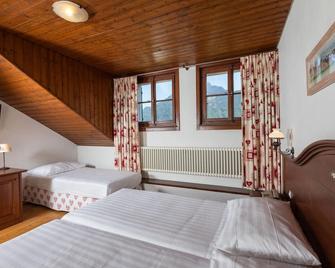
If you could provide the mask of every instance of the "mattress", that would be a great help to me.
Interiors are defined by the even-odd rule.
[[[141,176],[139,173],[106,169],[99,169],[83,167],[54,175],[49,177],[28,175],[24,179],[24,185],[56,193],[65,193],[74,194],[90,198],[102,198],[122,188],[135,188],[141,183]]]
[[[44,267],[53,268],[57,267],[72,268],[105,268],[109,267],[126,268],[167,268],[171,267],[190,268],[203,268],[210,267],[209,260],[171,250],[143,242],[82,226],[59,220],[55,220],[36,229],[5,243],[0,245],[0,267],[9,268],[40,268]]]
[[[223,225],[225,217],[225,210],[226,204],[220,202],[190,198],[163,193],[126,189],[122,189],[103,199],[99,200],[80,209],[67,214],[62,219],[66,221],[87,226],[108,232],[143,241],[167,248],[205,258],[210,258],[214,247],[214,243]]]

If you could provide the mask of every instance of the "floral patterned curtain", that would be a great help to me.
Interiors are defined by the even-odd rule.
[[[242,92],[242,105],[243,113],[242,117],[243,139],[244,186],[249,189],[266,190],[276,190],[280,192],[282,183],[281,178],[281,158],[279,150],[274,149],[269,135],[273,128],[279,128],[280,123],[279,102],[279,69],[278,51],[263,53],[240,58],[241,60]]]
[[[131,171],[140,172],[140,156],[139,133],[138,121],[137,98],[137,76],[115,79],[114,80],[114,97],[113,104],[114,126],[114,142],[117,154],[114,164],[117,169]]]

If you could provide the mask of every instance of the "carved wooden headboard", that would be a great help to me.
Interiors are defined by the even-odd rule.
[[[284,184],[285,193],[292,192],[292,208],[306,235],[315,250],[320,257],[323,267],[335,267],[335,140],[323,140],[314,143],[307,147],[298,157],[294,159],[284,156]]]

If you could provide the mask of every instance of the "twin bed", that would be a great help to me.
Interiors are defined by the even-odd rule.
[[[271,199],[249,197],[231,200],[226,203],[184,197],[161,193],[127,189],[122,189],[90,204],[67,214],[60,220],[53,221],[15,239],[0,245],[0,267],[81,267],[85,268],[102,267],[138,268],[157,267],[227,268],[264,267],[276,268],[321,267],[317,256],[308,242],[292,212],[289,203]],[[318,213],[323,231],[327,231],[329,235],[325,236],[313,231],[317,224],[313,219],[308,221],[312,231],[307,233],[309,240],[314,233],[313,246],[318,252],[324,267],[333,267],[333,236],[331,231],[334,221],[330,220],[333,216],[325,213],[325,208],[316,206],[315,200],[310,204],[303,196],[306,192],[302,192],[289,182],[305,178],[311,180],[316,174],[306,167],[322,162],[323,174],[327,174],[333,169],[335,162],[335,141],[328,150],[320,148],[311,151],[299,166],[286,160],[285,174],[289,179],[287,184],[299,199],[292,198],[291,204],[300,208],[301,214],[306,219],[310,216],[303,211],[308,206],[313,206],[314,212]],[[326,254],[322,255],[322,247],[328,246]],[[290,170],[294,170],[298,176],[292,176]],[[315,240],[321,246],[318,250],[315,246]],[[303,200],[303,207],[299,204],[298,200]],[[329,194],[334,189],[330,185]],[[307,198],[315,198],[310,193]],[[320,193],[317,188],[313,191]]]
[[[68,211],[72,211],[95,201],[99,199],[103,198],[116,191],[123,188],[135,188],[139,186],[141,182],[141,173],[104,169],[89,168],[84,164],[69,162],[60,162],[38,167],[28,171],[24,178],[23,201],[45,206],[55,210]]]

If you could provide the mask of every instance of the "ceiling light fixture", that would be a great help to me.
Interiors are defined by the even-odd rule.
[[[70,22],[85,22],[88,20],[89,16],[86,10],[79,5],[70,1],[57,1],[52,4],[53,12],[60,17]]]

